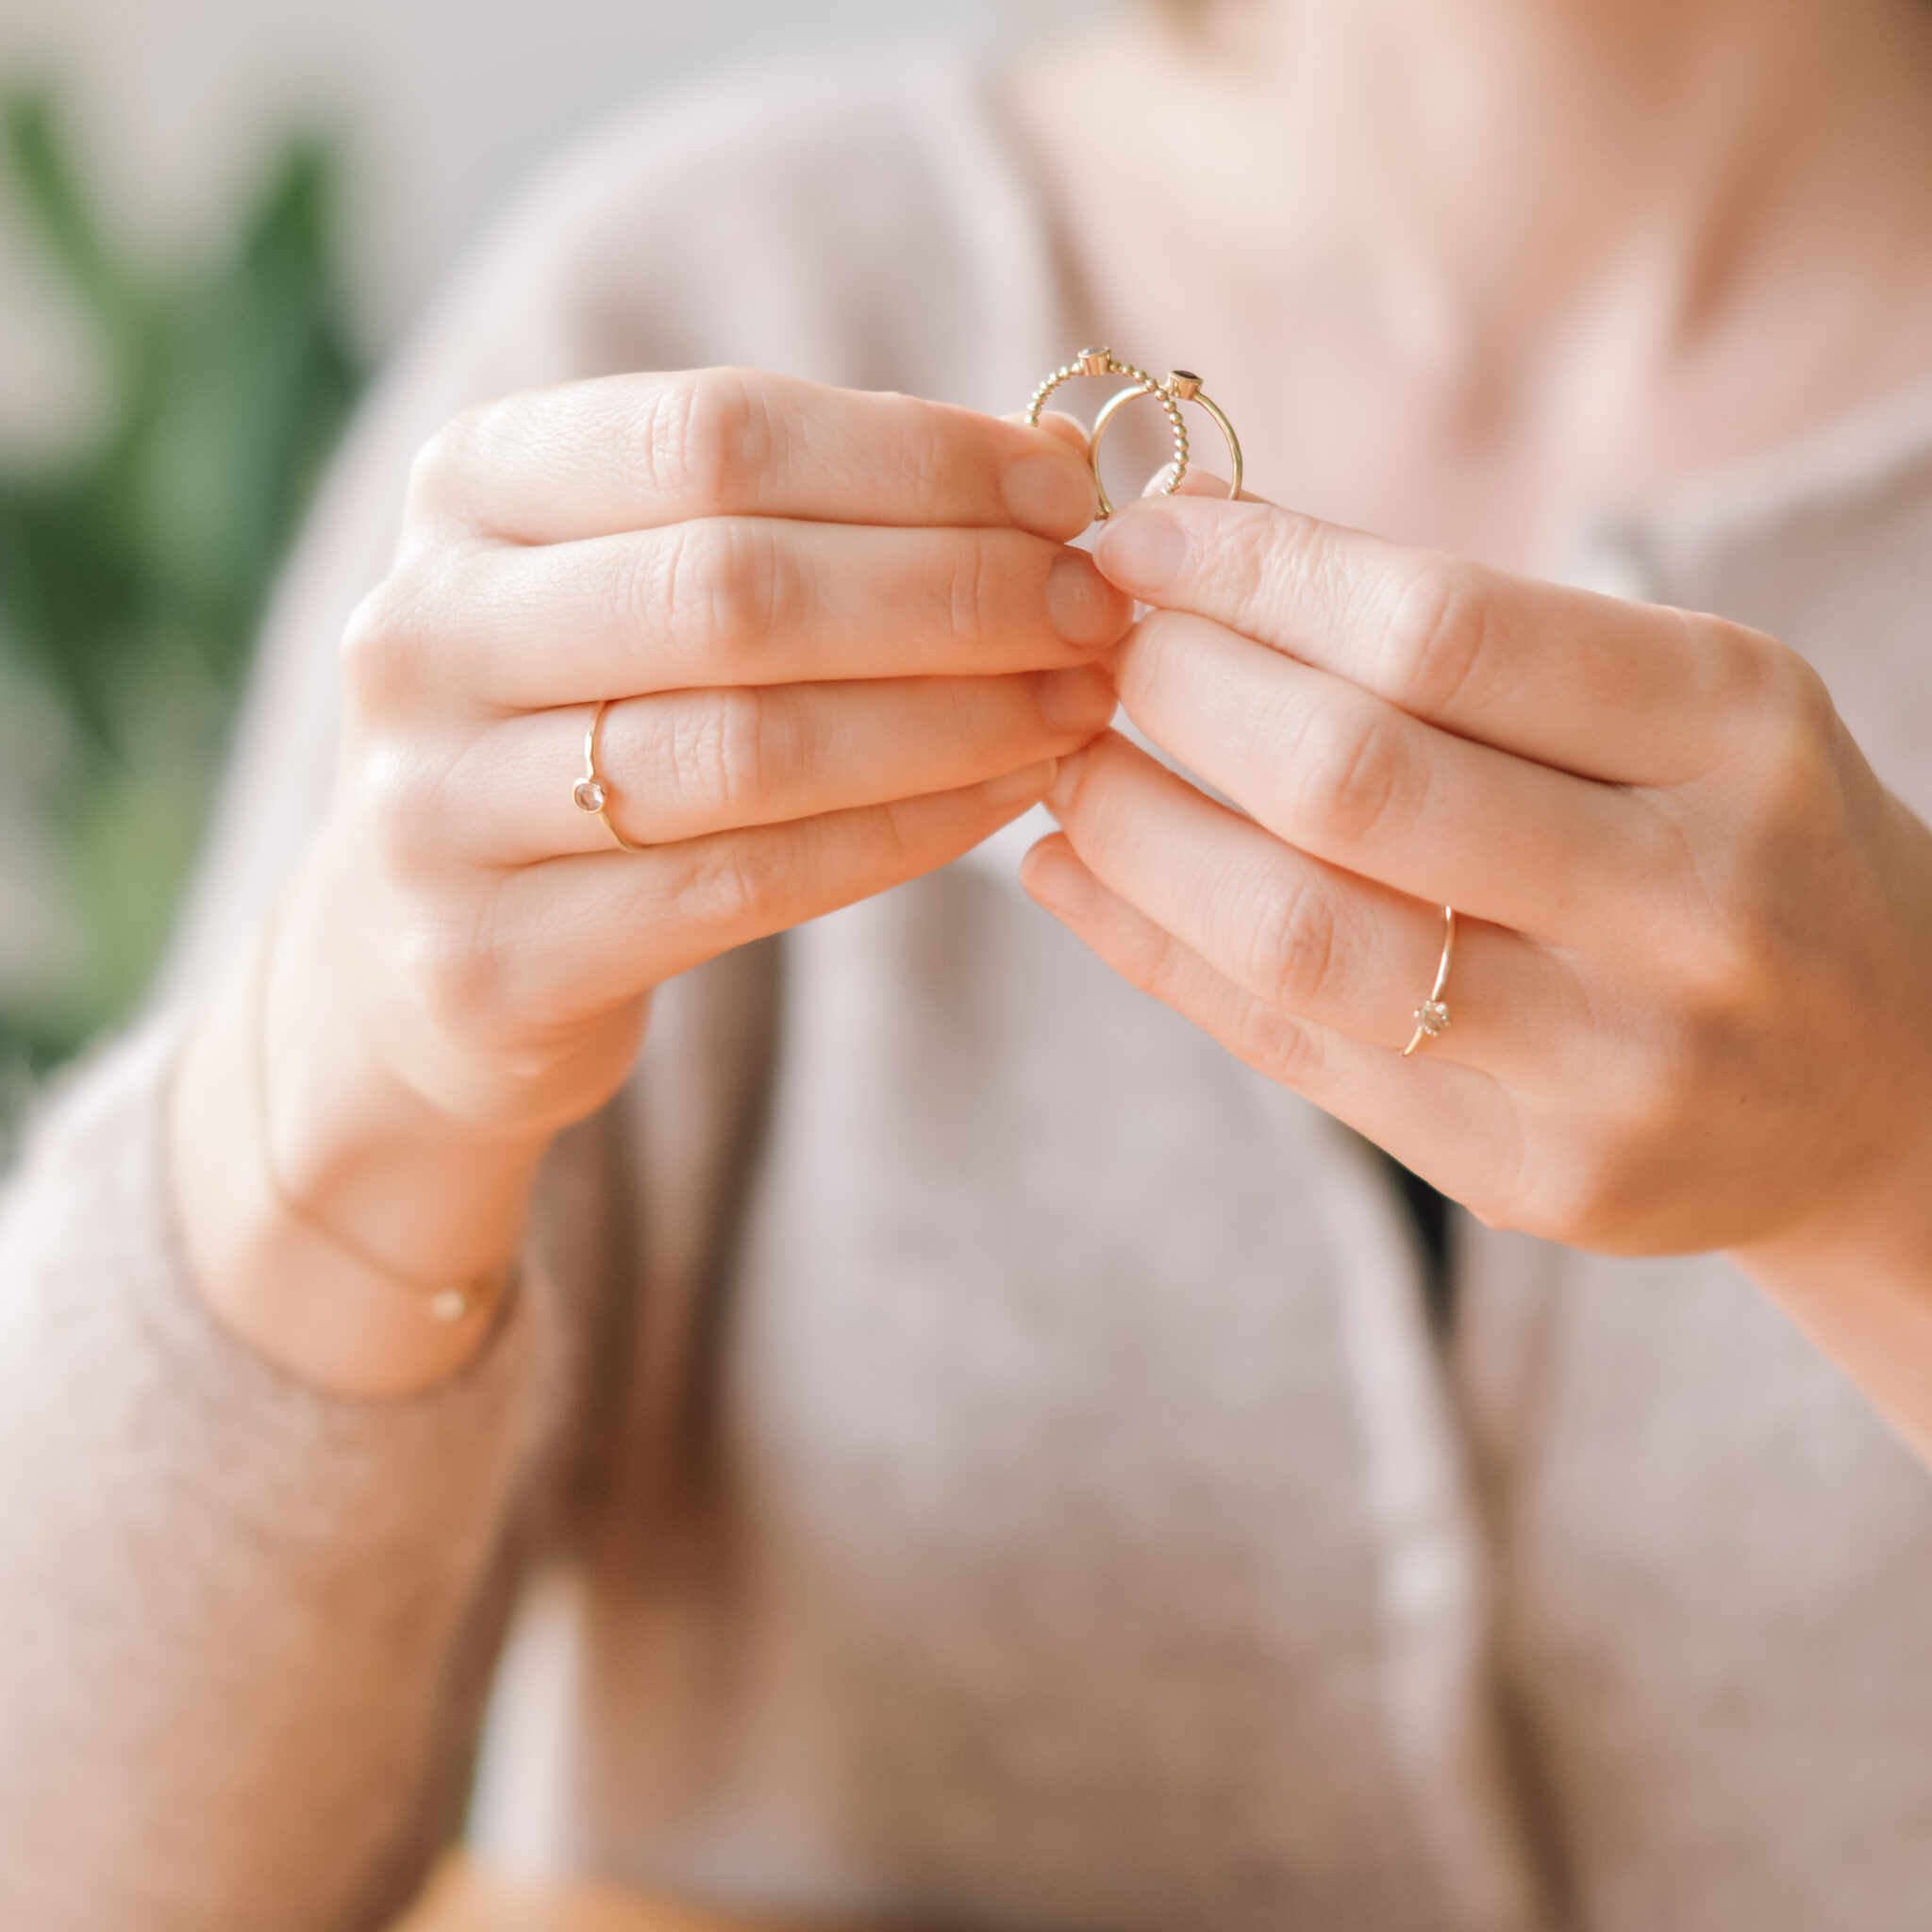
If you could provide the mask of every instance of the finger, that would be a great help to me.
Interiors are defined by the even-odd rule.
[[[1085,460],[1089,457],[1090,443],[1087,430],[1076,419],[1063,412],[1048,410],[1042,412],[1037,426],[1065,443]],[[1025,411],[1008,413],[1001,419],[1011,424],[1025,425]]]
[[[1228,479],[1210,470],[1191,466],[1174,494],[1225,502],[1235,500],[1246,503],[1257,503],[1262,500],[1244,489],[1238,498],[1230,498]],[[1141,493],[1144,499],[1169,494],[1161,488],[1162,474],[1157,473]]]
[[[1445,938],[1442,908],[1387,889],[1294,851],[1257,824],[1215,803],[1117,735],[1109,734],[1062,762],[1049,803],[1074,852],[1099,881],[1229,979],[1276,1011],[1388,1049],[1399,1049],[1414,1036],[1417,1007],[1431,991]],[[1433,1056],[1473,1063],[1532,1091],[1578,1081],[1594,1072],[1594,1032],[1569,974],[1552,953],[1497,926],[1460,918],[1446,998],[1454,1024],[1430,1048]]]
[[[1456,1199],[1490,1196],[1518,1159],[1513,1108],[1498,1083],[1484,1072],[1431,1057],[1409,1058],[1279,1011],[1230,979],[1095,878],[1062,838],[1050,838],[1032,849],[1022,868],[1024,889],[1125,979],[1190,1020],[1246,1064],[1296,1091],[1390,1152]]]
[[[1117,705],[1109,678],[1095,667],[978,679],[932,678],[676,691],[611,704],[598,737],[598,766],[616,829],[634,844],[661,845],[744,826],[791,822],[899,798],[964,788],[1077,749],[1106,727]],[[477,864],[514,867],[574,852],[601,853],[613,848],[610,828],[574,801],[593,707],[571,707],[511,717],[469,739],[454,767],[425,779],[425,796],[404,802],[395,816],[440,848]],[[464,802],[453,815],[443,800]]]
[[[1583,779],[1438,729],[1346,680],[1267,650],[1206,619],[1160,611],[1137,625],[1113,667],[1124,707],[1141,731],[1290,844],[1415,896],[1554,941],[1582,937],[1625,918],[1632,899],[1667,872],[1674,834],[1644,794]]]
[[[391,625],[394,660],[381,675],[444,699],[453,679],[485,703],[508,709],[539,708],[648,691],[845,678],[977,675],[1083,663],[1119,641],[1132,617],[1130,601],[1097,574],[1086,554],[1015,530],[897,530],[729,517],[575,543],[471,552],[443,582],[405,591],[398,608],[360,618],[355,650],[370,643],[369,625]]]
[[[720,369],[679,374],[618,375],[520,394],[460,416],[426,446],[411,481],[411,509],[429,523],[456,523],[490,537],[525,543],[559,542],[717,515],[759,515],[880,525],[1016,527],[1065,541],[1091,522],[1093,493],[1085,459],[1059,436],[958,408],[899,395],[852,391],[754,371]]]
[[[788,824],[744,828],[632,855],[615,852],[560,858],[507,874],[496,928],[504,937],[492,953],[493,985],[469,991],[518,1009],[558,1013],[564,1025],[587,1019],[724,951],[824,915],[949,863],[1037,803],[1051,782],[1054,767],[1047,761],[975,787],[887,803]]]
[[[1770,641],[1716,619],[1605,597],[1394,545],[1261,503],[1214,506],[1184,496],[1131,505],[1108,525],[1093,553],[1104,574],[1141,601],[1213,619],[1260,642],[1345,677],[1412,714],[1506,750],[1584,774],[1630,783],[1669,784],[1708,769],[1733,724],[1745,729],[1784,666]]]

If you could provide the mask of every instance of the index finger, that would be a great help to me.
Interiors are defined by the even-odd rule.
[[[1205,616],[1309,664],[1340,675],[1419,717],[1465,737],[1587,776],[1626,783],[1672,784],[1707,770],[1726,742],[1726,725],[1751,721],[1785,653],[1744,627],[1665,607],[1634,604],[1401,546],[1258,502],[1217,503],[1174,496],[1128,506],[1108,526],[1094,549],[1095,563],[1116,585],[1146,603]]]
[[[677,374],[618,375],[519,394],[458,417],[425,448],[411,480],[411,511],[431,523],[459,524],[486,537],[531,545],[582,540],[719,515],[747,515],[886,525],[1014,527],[1064,541],[1085,530],[1094,510],[1091,476],[1082,455],[1060,436],[960,408],[896,394],[842,390],[763,372],[718,369]]]

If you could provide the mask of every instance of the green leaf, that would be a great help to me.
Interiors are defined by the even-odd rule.
[[[335,167],[326,144],[302,136],[283,146],[217,259],[163,273],[140,266],[107,231],[72,165],[47,92],[16,93],[0,106],[0,151],[44,247],[50,275],[94,328],[111,401],[109,419],[92,441],[27,473],[0,462],[0,654],[33,678],[68,738],[39,799],[39,840],[60,862],[66,914],[86,967],[0,1009],[0,1065],[44,1064],[127,1009],[150,972],[203,818],[228,715],[275,572],[362,382],[345,310],[335,237]]]

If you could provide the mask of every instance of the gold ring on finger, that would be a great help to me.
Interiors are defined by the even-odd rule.
[[[1457,915],[1453,908],[1444,906],[1445,924],[1442,946],[1432,988],[1426,999],[1414,1010],[1415,1032],[1402,1051],[1402,1058],[1410,1058],[1424,1045],[1448,1030],[1453,1022],[1450,1010],[1443,998],[1452,964],[1457,935]]]
[[[1111,515],[1114,509],[1101,477],[1100,458],[1101,443],[1115,415],[1143,393],[1152,395],[1163,405],[1176,429],[1178,462],[1169,466],[1172,474],[1161,485],[1163,494],[1174,494],[1187,468],[1187,437],[1179,405],[1184,402],[1195,403],[1213,420],[1225,441],[1231,459],[1230,501],[1240,498],[1243,487],[1244,462],[1239,439],[1228,417],[1203,391],[1201,377],[1190,371],[1175,370],[1160,383],[1122,390],[1104,406],[1096,419],[1089,445],[1102,520]]]
[[[584,774],[575,782],[572,796],[577,808],[600,819],[618,846],[625,852],[637,853],[648,850],[648,845],[630,841],[619,830],[609,814],[610,788],[598,768],[601,731],[606,714],[613,701],[608,698],[598,703],[586,734]]]

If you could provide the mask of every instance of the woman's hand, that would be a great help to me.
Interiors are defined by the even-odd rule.
[[[1179,498],[1132,506],[1105,532],[1095,557],[1111,580],[1158,609],[1136,626],[1117,657],[1120,695],[1138,726],[1251,817],[1214,803],[1117,736],[1063,763],[1050,800],[1064,830],[1029,856],[1027,887],[1124,975],[1196,1022],[1244,1059],[1356,1126],[1490,1223],[1624,1254],[1732,1249],[1764,1279],[1871,1269],[1932,1291],[1932,836],[1874,776],[1808,667],[1774,640],[1714,618],[1623,603],[1402,549],[1269,507]],[[1402,1059],[1438,963],[1447,903],[1459,913],[1447,1032]]]
[[[1091,660],[1124,631],[1130,605],[1062,541],[1085,527],[1091,488],[1069,441],[946,407],[737,372],[613,379],[517,397],[453,424],[418,461],[397,568],[357,615],[344,646],[349,735],[327,864],[346,880],[337,915],[353,924],[364,1024],[396,1077],[456,1117],[549,1129],[594,1108],[625,1074],[647,990],[705,958],[894,885],[956,858],[1043,794],[1055,758],[1090,740],[1111,716],[1112,691]],[[609,698],[599,756],[617,827],[648,851],[626,855],[572,796],[594,705]]]
[[[1131,605],[1064,542],[1089,523],[1092,491],[1077,430],[1036,431],[957,408],[738,372],[607,379],[521,396],[459,419],[419,459],[395,570],[357,613],[344,646],[346,732],[337,801],[281,923],[266,1011],[275,1157],[290,1193],[325,1224],[412,1278],[467,1279],[512,1251],[535,1159],[557,1128],[591,1111],[621,1083],[634,1058],[652,987],[713,955],[872,894],[953,859],[1041,797],[1058,758],[1092,739],[1115,708],[1098,656],[1126,629]],[[230,1320],[306,1373],[351,1388],[417,1381],[453,1360],[400,1321],[407,1368],[370,1326],[295,1342],[263,1243],[288,1234],[258,1188],[242,1206],[210,1170],[238,1144],[248,999],[241,991],[209,1017],[225,1088],[192,1049],[175,1130],[184,1217],[204,1279]],[[608,698],[599,763],[628,853],[574,802],[587,725]]]

